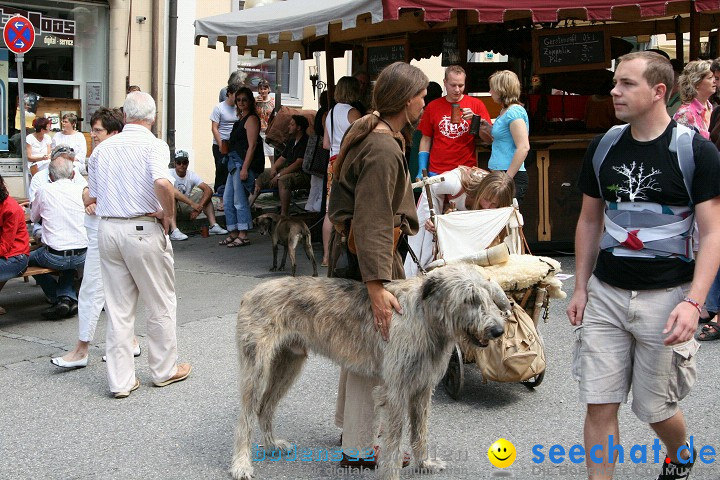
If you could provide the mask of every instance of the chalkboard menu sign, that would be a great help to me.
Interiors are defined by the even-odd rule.
[[[610,67],[610,58],[609,37],[603,29],[585,29],[563,28],[547,31],[539,30],[533,33],[534,73],[548,73],[562,71],[590,70]]]
[[[457,34],[454,32],[449,32],[443,35],[441,66],[455,65],[460,63],[460,58],[457,40]]]
[[[371,45],[367,46],[366,54],[367,64],[366,68],[369,75],[374,78],[387,66],[398,61],[406,61],[406,45],[404,41],[401,43],[392,43],[376,45]]]

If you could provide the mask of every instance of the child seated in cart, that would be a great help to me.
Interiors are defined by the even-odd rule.
[[[445,181],[430,185],[430,189],[434,211],[440,213],[448,213],[452,211],[460,211],[492,209],[512,206],[515,191],[513,179],[504,172],[500,171],[488,172],[479,168],[471,168],[462,166],[438,176],[444,177]],[[417,234],[408,238],[408,245],[415,254],[420,264],[425,267],[434,260],[433,255],[433,239],[435,228],[430,217],[430,211],[425,190],[417,202],[417,209],[419,224],[424,225]],[[407,255],[404,266],[407,278],[417,276],[419,271],[418,266],[411,255]],[[504,232],[501,232],[497,239],[488,246],[492,246],[503,241]]]

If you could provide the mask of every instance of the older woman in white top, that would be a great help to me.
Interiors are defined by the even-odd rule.
[[[47,168],[50,162],[50,158],[52,145],[52,140],[49,134],[51,122],[48,118],[40,118],[34,119],[33,124],[35,132],[27,136],[26,141],[26,152],[28,161],[28,165],[31,175],[42,169]]]
[[[340,150],[340,146],[343,136],[353,122],[361,117],[361,112],[349,104],[360,100],[360,83],[355,77],[344,76],[338,81],[334,93],[334,99],[336,103],[327,113],[324,123],[325,133],[323,137],[323,148],[330,150],[330,161],[328,166],[326,211],[328,210],[329,196],[333,175],[332,170],[334,161]],[[329,239],[333,227],[326,213],[323,225],[323,255],[322,266],[327,266],[329,257]]]
[[[76,131],[77,117],[74,113],[67,113],[63,115],[61,122],[61,131],[55,134],[52,139],[52,148],[62,144],[70,146],[73,150],[75,154],[75,164],[82,173],[86,173],[85,161],[87,153],[87,146],[85,137],[81,132]]]

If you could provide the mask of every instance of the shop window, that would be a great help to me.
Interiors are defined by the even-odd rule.
[[[285,52],[278,63],[274,52],[270,58],[260,57],[254,57],[248,54],[244,55],[238,55],[237,69],[242,72],[240,77],[242,84],[257,93],[257,85],[262,80],[267,80],[271,86],[271,95],[275,98],[276,90],[275,86],[278,81],[283,105],[302,106],[302,86],[301,82],[302,62],[298,54],[291,58]],[[280,75],[278,78],[278,66],[280,66]]]
[[[4,27],[9,18],[17,14],[27,17],[35,27],[36,35],[33,48],[24,55],[23,72],[25,92],[31,99],[25,122],[29,125],[36,114],[55,119],[67,112],[73,111],[81,120],[78,126],[81,131],[89,131],[88,120],[94,108],[99,107],[107,87],[108,63],[108,12],[107,5],[93,5],[86,2],[44,0],[0,1],[0,28]],[[1,157],[17,157],[19,152],[13,150],[13,137],[19,136],[19,107],[22,103],[18,97],[17,63],[13,54],[9,54],[7,65],[7,95],[3,102],[3,126],[5,131],[0,134],[10,137],[10,151],[0,153]],[[100,85],[100,100],[95,94],[91,100],[86,98],[89,85]]]

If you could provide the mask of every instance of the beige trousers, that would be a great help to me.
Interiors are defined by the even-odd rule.
[[[148,350],[148,363],[154,383],[162,382],[175,375],[177,370],[176,303],[173,253],[171,243],[165,234],[160,223],[144,220],[108,219],[102,218],[98,233],[98,243],[105,294],[107,321],[106,349],[109,386],[112,392],[130,391],[135,382],[135,373],[132,342],[138,297],[142,297],[150,312],[147,322]]]
[[[382,382],[378,377],[367,377],[358,375],[341,368],[336,406],[335,421],[336,426],[343,429],[342,442],[343,452],[352,457],[362,456],[367,451],[378,443],[373,430],[374,418],[374,401],[372,395],[373,388]]]

